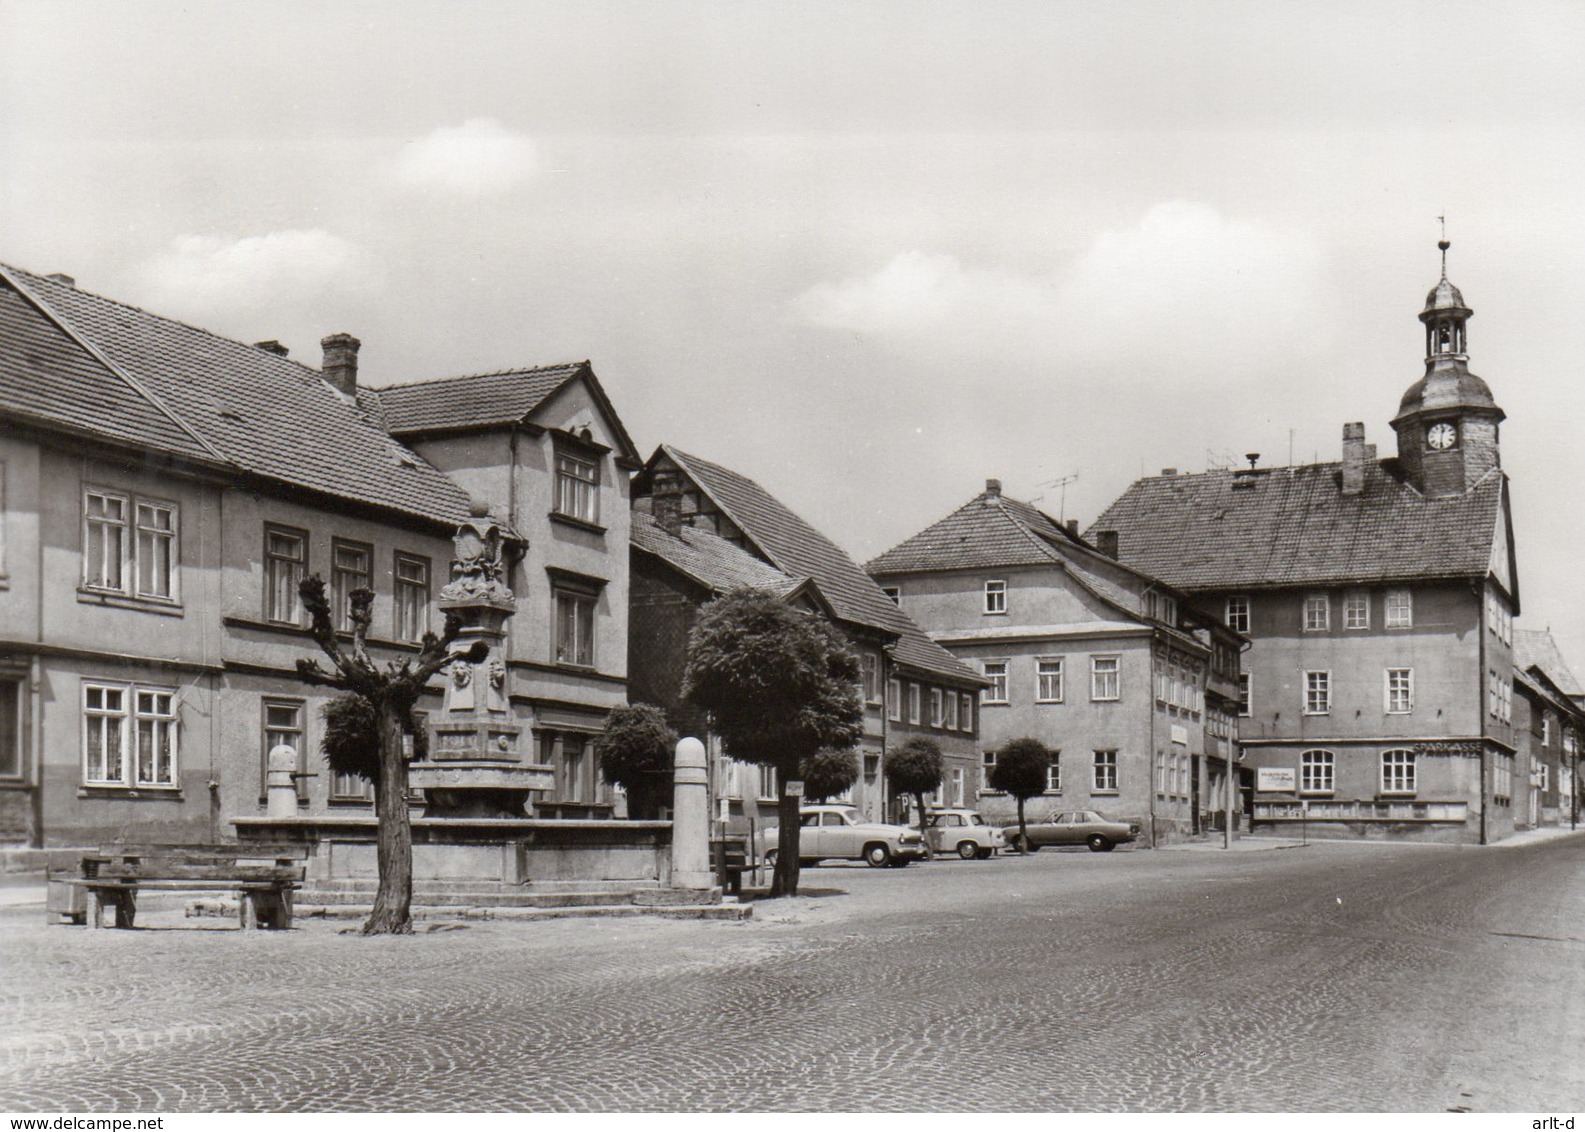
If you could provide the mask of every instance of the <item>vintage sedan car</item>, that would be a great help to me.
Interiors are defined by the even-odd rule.
[[[856,807],[844,804],[820,804],[801,807],[800,863],[809,864],[828,859],[863,860],[873,867],[901,867],[926,855],[920,831],[908,827],[868,821]],[[767,863],[773,863],[776,857],[779,827],[769,825],[760,834],[761,849]]]
[[[1138,824],[1112,821],[1092,810],[1057,812],[1045,821],[1027,823],[1029,849],[1033,851],[1045,846],[1086,845],[1094,852],[1110,852],[1116,845],[1134,841],[1139,836],[1140,830]],[[1016,845],[1019,834],[1018,824],[1012,824],[1001,829],[1008,845]]]
[[[987,825],[979,813],[968,809],[949,808],[932,810],[927,815],[925,834],[932,851],[937,854],[955,853],[964,859],[989,858],[1007,843],[1001,830]]]

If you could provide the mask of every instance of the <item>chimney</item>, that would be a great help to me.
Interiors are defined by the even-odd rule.
[[[1119,533],[1115,530],[1102,530],[1095,533],[1095,547],[1102,554],[1115,560],[1119,558]]]
[[[651,489],[651,512],[656,522],[664,529],[674,535],[679,535],[682,525],[682,510],[683,478],[680,472],[674,469],[657,468],[653,477]]]
[[[992,478],[986,480],[985,493],[986,498],[1000,498],[1002,487],[1001,480]]]
[[[285,358],[289,353],[289,349],[277,340],[267,340],[254,343],[255,347],[262,350]]]
[[[62,273],[51,273],[45,277],[56,283],[69,288],[75,288],[75,280],[72,276]]]
[[[1161,469],[1160,475],[1163,477],[1175,477],[1178,473],[1178,469],[1174,467],[1166,467]]]
[[[1342,452],[1342,494],[1346,496],[1359,495],[1363,491],[1366,459],[1365,428],[1363,422],[1350,422],[1343,425]]]
[[[1066,520],[1065,525],[1065,529],[1070,536],[1078,538],[1078,520],[1071,518]]]
[[[323,352],[322,377],[344,395],[354,398],[357,387],[357,357],[361,342],[350,334],[338,333],[323,338],[321,342]]]

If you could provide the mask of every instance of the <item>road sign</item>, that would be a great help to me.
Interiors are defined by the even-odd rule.
[[[804,795],[804,782],[800,780],[792,780],[785,783],[784,795],[790,797],[795,797],[802,798]]]

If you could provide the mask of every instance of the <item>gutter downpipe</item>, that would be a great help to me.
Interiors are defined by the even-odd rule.
[[[1481,742],[1479,780],[1480,810],[1479,844],[1485,846],[1489,844],[1489,821],[1490,799],[1488,789],[1489,748],[1486,742],[1490,707],[1485,697],[1477,698],[1477,705],[1485,703],[1485,709],[1480,712],[1481,727],[1479,731]],[[1484,582],[1476,591],[1477,607],[1478,659],[1479,663],[1477,677],[1478,687],[1484,684],[1487,675],[1486,636],[1488,630]],[[1487,696],[1491,695],[1491,689],[1487,689]]]
[[[1150,759],[1148,763],[1147,796],[1149,803],[1150,827],[1150,848],[1157,849],[1156,806],[1158,763],[1160,755],[1156,748],[1156,722],[1157,708],[1155,676],[1156,672],[1155,645],[1158,633],[1152,630],[1149,643],[1149,676],[1147,686],[1147,702],[1149,709],[1149,737]]]

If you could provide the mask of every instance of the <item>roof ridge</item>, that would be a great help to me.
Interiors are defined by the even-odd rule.
[[[1063,557],[1050,542],[1031,529],[1022,517],[1008,507],[1009,502],[1022,506],[1030,506],[1019,501],[1009,501],[998,495],[995,499],[997,508],[1040,550],[1055,560],[1061,560]]]
[[[589,359],[579,361],[551,363],[536,366],[510,367],[494,370],[392,383],[386,385],[366,387],[377,393],[419,387],[427,387],[452,382],[458,382],[490,377],[547,372],[559,369],[576,371],[581,368],[592,368]]]
[[[17,273],[33,279],[41,278],[25,271],[0,264],[0,275],[37,309],[73,341],[157,410],[177,428],[218,461],[234,468],[242,467],[206,438],[156,396],[116,364],[86,337],[65,317],[16,278]],[[150,317],[159,317],[130,305],[107,299],[92,292],[83,291],[93,298],[131,309]],[[214,337],[221,337],[206,331],[200,331]],[[240,345],[236,339],[224,339]]]

